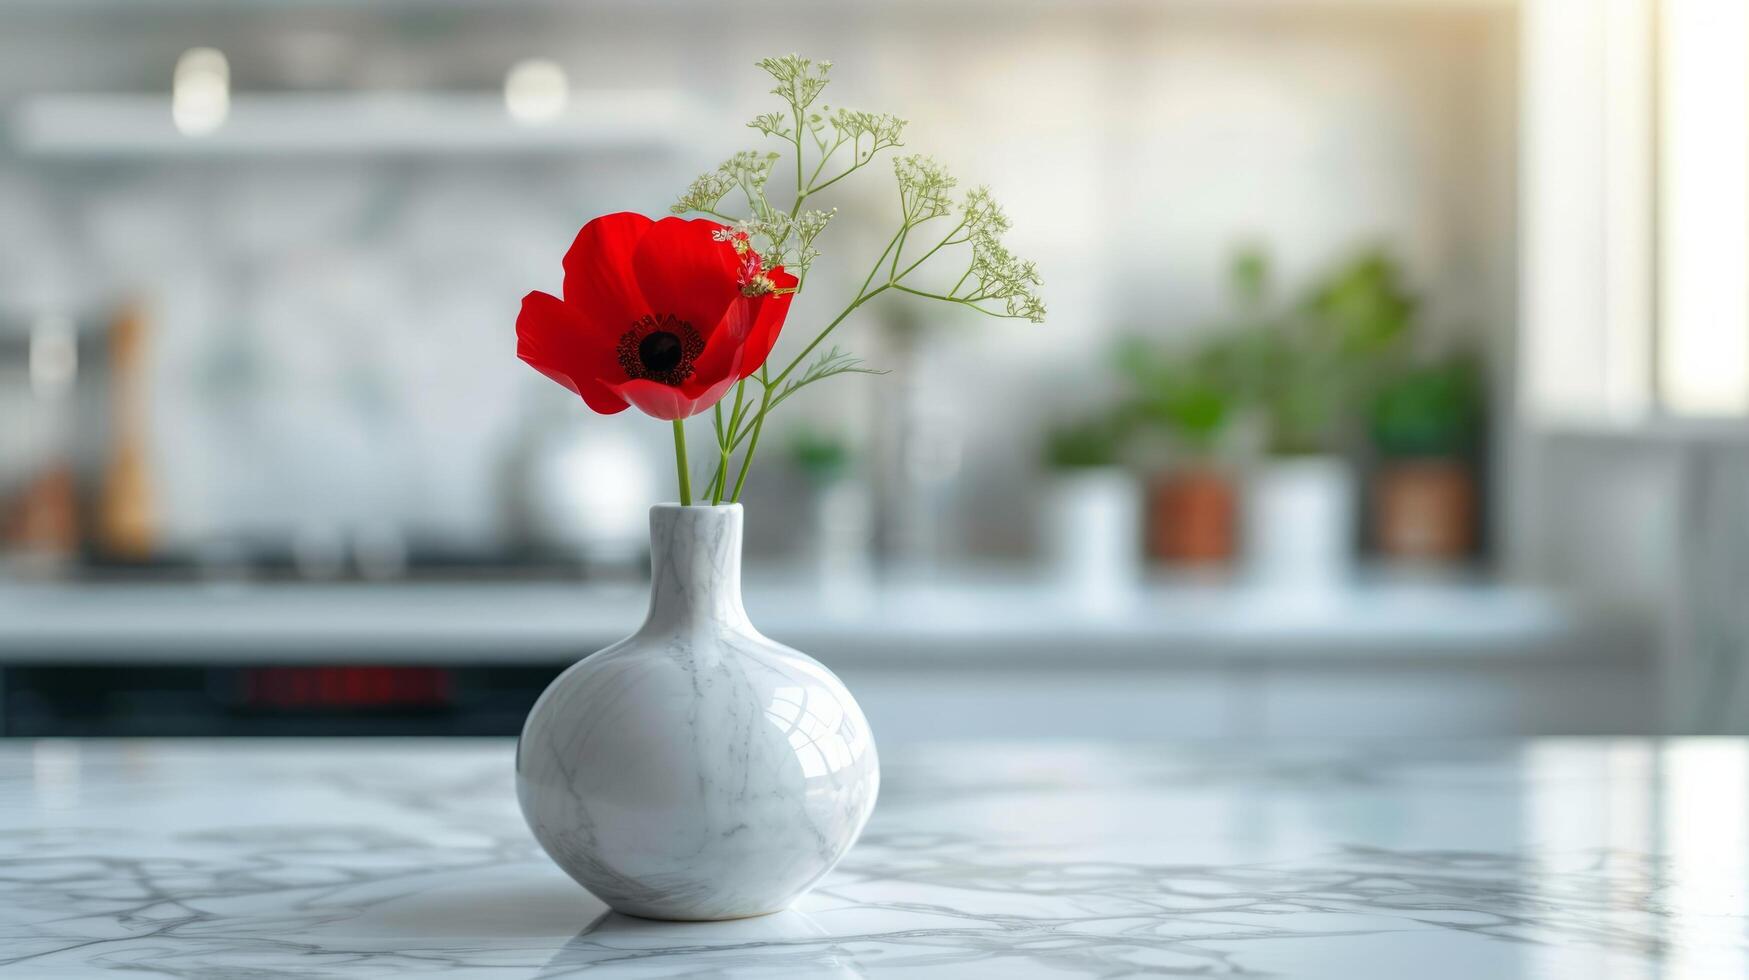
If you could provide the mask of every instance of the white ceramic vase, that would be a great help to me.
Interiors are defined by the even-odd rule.
[[[578,662],[553,682],[531,710],[517,748],[518,801],[535,836],[555,862],[592,893],[621,913],[659,919],[715,921],[781,911],[825,875],[855,842],[874,806],[879,786],[878,755],[863,713],[842,683],[818,661],[763,637],[748,620],[740,596],[742,510],[740,506],[659,505],[650,510],[653,584],[647,619],[635,634]]]

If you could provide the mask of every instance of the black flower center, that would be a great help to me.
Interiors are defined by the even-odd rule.
[[[663,373],[671,371],[678,366],[683,358],[682,343],[676,334],[666,331],[659,331],[646,336],[638,343],[638,357],[645,370],[650,373]]]
[[[617,346],[618,360],[628,379],[647,379],[672,386],[681,384],[693,374],[695,360],[703,352],[704,342],[692,325],[669,314],[643,316],[622,335]]]

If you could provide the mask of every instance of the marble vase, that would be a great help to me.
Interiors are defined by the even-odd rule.
[[[813,658],[761,636],[746,616],[740,593],[742,507],[658,505],[650,511],[653,583],[648,614],[639,631],[568,668],[539,698],[525,723],[516,756],[518,797],[527,822],[551,858],[588,890],[620,913],[659,919],[715,921],[781,911],[827,873],[854,843],[873,809],[880,783],[877,750],[860,708],[839,679]]]

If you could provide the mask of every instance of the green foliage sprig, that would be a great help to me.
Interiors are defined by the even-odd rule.
[[[708,488],[712,503],[739,500],[768,413],[806,386],[846,373],[877,373],[835,347],[816,357],[814,352],[858,308],[888,290],[966,307],[990,316],[1042,322],[1046,311],[1039,293],[1041,279],[1033,263],[1015,257],[1000,240],[1010,221],[985,188],[974,188],[956,199],[957,181],[928,156],[896,156],[892,164],[899,205],[898,227],[849,302],[780,370],[768,363],[736,387],[727,413],[720,401],[712,415],[719,457]],[[695,180],[670,208],[675,214],[703,213],[745,232],[764,263],[792,269],[798,278],[797,292],[805,288],[809,269],[821,253],[815,244],[835,217],[835,209],[808,208],[809,199],[871,165],[882,153],[902,146],[905,121],[888,114],[827,106],[819,100],[830,82],[831,63],[792,55],[761,60],[756,65],[770,76],[784,108],[756,116],[747,126],[787,146],[784,152],[744,150]],[[786,152],[794,162],[794,189],[786,207],[773,202],[767,191]],[[958,254],[965,264],[951,287],[925,284],[917,274],[942,263],[947,255]],[[730,481],[731,456],[745,444],[737,475]]]

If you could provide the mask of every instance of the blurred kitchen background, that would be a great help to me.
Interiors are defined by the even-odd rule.
[[[668,429],[631,412],[604,419],[515,359],[513,323],[523,293],[558,288],[561,256],[581,223],[606,210],[662,212],[695,175],[759,138],[743,122],[772,107],[756,58],[795,51],[837,62],[828,102],[907,116],[907,146],[994,190],[1014,218],[1013,246],[1041,266],[1051,318],[1043,327],[903,303],[871,307],[839,335],[884,376],[837,379],[779,412],[748,490],[748,606],[765,633],[812,653],[845,677],[884,742],[956,735],[1418,735],[1749,731],[1749,27],[1741,5],[1694,0],[879,0],[855,4],[599,0],[0,0],[0,730],[8,734],[509,733],[558,669],[634,628],[642,614],[646,506],[674,494]],[[788,352],[834,310],[891,229],[891,177],[879,166],[844,184],[821,260],[789,321]]]

